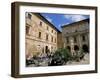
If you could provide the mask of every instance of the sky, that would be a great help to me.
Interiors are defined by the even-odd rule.
[[[43,16],[50,22],[58,29],[61,31],[61,29],[62,31],[61,26],[69,24],[75,22],[89,18],[89,15],[85,15],[73,14],[60,14],[46,13],[41,13],[42,17]]]

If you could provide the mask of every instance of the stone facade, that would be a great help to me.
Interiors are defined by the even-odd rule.
[[[37,13],[33,13],[29,12],[29,14],[27,11],[26,16],[26,30],[25,43],[26,47],[25,45],[26,49],[25,48],[26,52],[26,57],[29,58],[35,55],[37,55],[44,54],[49,52],[53,52],[58,48],[57,45],[57,36],[60,31],[58,31],[54,25],[53,25],[42,16],[41,14]]]
[[[84,53],[85,52],[89,53],[89,19],[85,19],[85,20],[80,21],[70,24],[62,26],[62,36],[63,40],[62,38],[64,45],[63,46],[69,50],[72,54],[73,55],[74,55],[76,51],[81,51],[81,49]]]

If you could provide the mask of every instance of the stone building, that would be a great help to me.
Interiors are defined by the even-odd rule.
[[[25,43],[26,47],[25,45],[26,50],[25,48],[26,52],[26,57],[29,58],[35,55],[44,54],[49,52],[53,52],[58,48],[57,45],[57,37],[58,33],[59,33],[61,32],[57,29],[56,28],[56,27],[41,15],[42,14],[36,13],[26,12],[25,16],[26,22],[26,28]]]
[[[89,53],[89,19],[84,19],[86,20],[83,20],[76,22],[66,25],[62,26],[62,36],[63,40],[62,38],[64,45],[64,47],[68,49],[72,54],[73,56],[78,50],[78,52],[82,50],[84,52]]]

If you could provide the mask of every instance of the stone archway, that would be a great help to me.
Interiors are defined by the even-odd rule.
[[[76,45],[74,45],[74,50],[77,51],[79,50],[79,47]]]
[[[89,49],[87,45],[85,43],[82,47],[83,52],[89,52]]]

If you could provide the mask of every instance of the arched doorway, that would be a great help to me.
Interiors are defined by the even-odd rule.
[[[66,47],[69,52],[71,51],[71,50],[70,46],[68,46]]]
[[[76,51],[80,50],[79,49],[79,48],[76,44],[74,47],[75,52]]]
[[[48,46],[45,46],[45,52],[48,53]]]
[[[87,45],[85,43],[82,47],[83,52],[89,52],[89,49]]]

